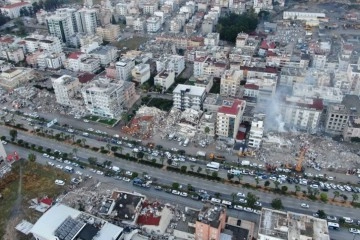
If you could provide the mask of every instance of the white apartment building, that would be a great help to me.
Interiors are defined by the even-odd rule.
[[[294,127],[298,129],[305,130],[313,132],[316,131],[324,107],[322,99],[316,99],[288,96],[280,104],[281,114],[286,125],[290,128]]]
[[[127,3],[117,3],[115,7],[117,13],[121,16],[126,16],[128,14],[128,10],[129,6]]]
[[[115,68],[116,66],[117,79],[127,81],[129,81],[131,77],[131,72],[132,70],[135,66],[135,61],[132,59],[126,58],[122,58],[120,61],[116,62]]]
[[[12,19],[20,17],[20,10],[23,8],[29,8],[33,6],[28,2],[21,2],[23,1],[15,3],[8,5],[7,5],[0,7],[1,13],[8,17]]]
[[[158,17],[155,16],[148,18],[146,21],[147,32],[150,33],[154,33],[159,31],[161,27],[161,19]]]
[[[86,57],[86,54],[85,54],[81,52],[74,52],[69,55],[64,63],[64,68],[75,72],[80,71],[80,61],[81,59]]]
[[[206,91],[204,87],[199,87],[188,85],[180,84],[179,83],[173,91],[173,106],[183,111],[184,110],[188,108],[194,109],[197,110],[202,110],[202,108],[203,102],[206,96]]]
[[[145,31],[146,26],[146,22],[144,18],[136,18],[133,23],[133,27],[134,31],[139,31],[141,32]]]
[[[218,46],[220,39],[220,34],[218,33],[208,33],[204,39],[204,45],[207,46]]]
[[[97,20],[98,22],[97,15],[97,10],[93,9],[90,9],[85,8],[78,10],[75,14],[77,32],[81,33],[90,34],[95,34],[97,26]]]
[[[97,27],[96,30],[96,35],[100,36],[103,40],[108,42],[112,42],[116,41],[119,37],[120,33],[120,26],[118,25],[112,24],[108,24],[103,27]]]
[[[173,70],[177,76],[178,75],[181,73],[182,73],[185,68],[185,58],[184,56],[176,55],[165,54],[156,60],[156,68],[157,72],[160,72],[164,70]]]
[[[223,100],[222,106],[218,109],[217,113],[216,128],[216,134],[221,137],[228,138],[235,140],[238,133],[239,128],[240,124],[242,121],[243,114],[246,106],[246,101],[236,99],[234,100]]]
[[[108,45],[104,45],[106,46],[101,46],[97,48],[89,53],[91,57],[98,58],[100,61],[100,65],[102,66],[106,66],[117,59],[118,55],[118,51],[116,47]]]
[[[196,57],[194,60],[194,76],[197,77],[203,75],[207,75],[217,77],[221,77],[225,71],[228,65],[224,62],[220,62],[215,59],[208,56],[202,56],[200,57]]]
[[[141,84],[142,84],[149,80],[150,76],[150,65],[148,64],[141,63],[137,65],[132,69],[132,73],[133,81],[137,82]]]
[[[353,138],[360,138],[360,117],[350,117],[349,120],[345,126],[344,130],[343,131],[343,137],[345,141],[348,141],[352,139]]]
[[[1,51],[2,50],[0,50],[2,57],[3,57],[9,61],[11,61],[17,63],[24,60],[25,58],[25,57],[24,53],[23,48],[19,47],[17,47],[12,48],[8,48]]]
[[[100,59],[98,58],[93,57],[89,56],[85,56],[87,57],[81,58],[79,65],[79,71],[84,72],[94,73],[100,70]]]
[[[56,79],[52,79],[52,85],[54,89],[57,104],[58,103],[64,106],[73,106],[73,100],[77,92],[80,91],[80,83],[78,78],[69,76],[70,75],[64,75]]]
[[[37,67],[44,70],[45,69],[57,70],[61,68],[62,68],[64,61],[65,63],[66,58],[65,54],[63,52],[59,53],[50,53],[44,52],[37,57]]]
[[[181,20],[175,17],[175,18],[170,21],[170,27],[169,31],[172,33],[179,33],[181,30],[183,26],[183,24]]]
[[[46,19],[46,21],[50,35],[58,37],[62,42],[66,43],[70,42],[70,38],[75,34],[75,29],[76,25],[75,16],[76,9],[73,9],[63,8],[61,9],[57,9],[57,10],[54,15],[48,16]]]
[[[259,86],[255,84],[249,83],[251,84],[246,84],[244,85],[244,89],[243,96],[246,97],[254,98],[258,98],[259,92]]]
[[[325,105],[327,105],[331,103],[341,103],[344,97],[340,89],[339,88],[329,87],[323,87],[325,86],[316,87],[311,85],[305,84],[297,83],[293,85],[293,96],[295,96],[307,98],[319,98],[323,99]]]
[[[245,46],[249,37],[249,35],[245,33],[238,33],[236,40],[236,48],[240,48]]]
[[[325,69],[326,64],[327,62],[327,58],[325,54],[314,54],[313,56],[312,67],[316,69],[322,70]]]
[[[165,20],[165,16],[164,12],[160,11],[155,11],[153,15],[160,18],[161,19],[161,23],[163,24]]]
[[[351,94],[358,95],[359,97],[360,93],[360,65],[354,64],[349,64],[347,71],[348,79],[350,83],[351,87]]]
[[[240,82],[243,78],[243,71],[239,70],[226,70],[222,76],[221,77],[220,91],[220,95],[224,96],[228,96],[237,97],[239,93],[240,89]]]
[[[51,36],[37,35],[34,34],[30,36],[25,38],[24,38],[26,50],[27,52],[31,53],[41,49],[42,50],[52,53],[59,53],[63,51],[61,41],[56,37]]]
[[[167,90],[175,81],[175,72],[172,70],[163,70],[157,74],[154,78],[154,85],[157,86],[161,86],[163,92]]]
[[[339,89],[341,90],[343,94],[349,94],[351,91],[351,82],[346,71],[336,71],[334,72],[333,85],[334,87]]]
[[[108,79],[100,79],[98,80],[94,80],[89,83],[82,88],[81,92],[83,96],[84,101],[86,108],[91,114],[103,117],[112,118],[116,118],[120,116],[123,110],[124,98],[124,93],[123,84],[110,82]]]
[[[155,14],[153,13],[158,10],[158,2],[156,1],[149,1],[144,4],[143,5],[143,14],[147,14],[151,15]]]
[[[258,148],[260,147],[261,143],[264,133],[264,114],[259,114],[255,116],[251,123],[251,126],[248,141],[248,145],[249,147]]]

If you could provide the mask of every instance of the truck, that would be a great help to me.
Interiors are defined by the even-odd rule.
[[[206,167],[208,169],[211,171],[219,171],[220,165],[220,163],[216,162],[211,162],[207,164]]]
[[[246,160],[243,160],[241,163],[242,166],[249,166],[250,165],[250,161]]]
[[[196,156],[201,157],[205,157],[206,156],[206,152],[202,151],[198,151],[196,154]]]
[[[225,156],[219,155],[215,155],[214,153],[210,153],[212,154],[209,154],[209,158],[210,160],[222,163],[224,163],[226,159],[225,160]]]

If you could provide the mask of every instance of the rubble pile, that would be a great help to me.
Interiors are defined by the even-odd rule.
[[[259,150],[257,150],[257,157],[259,161],[280,167],[283,164],[289,164],[296,165],[301,147],[306,147],[304,166],[316,168],[332,168],[336,170],[345,170],[349,169],[360,168],[360,156],[353,152],[349,146],[342,142],[337,142],[327,137],[318,137],[318,136],[294,132],[296,133],[285,133],[269,134],[264,138],[263,147]]]

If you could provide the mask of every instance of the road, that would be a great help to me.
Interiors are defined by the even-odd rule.
[[[135,172],[146,172],[151,176],[156,177],[161,182],[169,184],[176,182],[186,186],[190,184],[198,189],[205,189],[215,193],[219,193],[223,196],[227,196],[240,191],[246,194],[249,190],[226,184],[220,183],[216,183],[206,180],[189,176],[184,177],[184,175],[176,173],[170,173],[165,170],[157,169],[137,163],[103,155],[92,151],[79,148],[77,154],[79,156],[86,160],[90,157],[96,157],[101,162],[107,160],[111,160],[115,166],[119,166],[123,169]],[[289,210],[311,214],[320,209],[337,216],[347,216],[356,219],[360,216],[360,210],[337,206],[336,207],[318,202],[314,202],[307,200],[302,200],[287,196],[282,196],[284,195],[277,196],[271,193],[256,191],[250,191],[256,194],[265,205],[263,205],[268,207],[273,198],[280,197],[286,209]],[[48,148],[56,149],[62,152],[70,152],[71,147],[66,144],[32,135],[19,132],[17,137],[25,141]],[[300,208],[300,203],[306,203],[310,205],[310,208],[306,210]],[[4,135],[8,135],[8,130],[1,127],[0,130],[0,134]]]
[[[98,179],[100,182],[114,185],[114,188],[118,188],[123,190],[132,192],[134,191],[145,195],[151,199],[158,200],[176,205],[182,209],[186,206],[198,209],[202,208],[203,202],[193,200],[189,198],[185,198],[153,189],[153,188],[148,189],[136,187],[126,182],[95,174],[85,169],[78,169],[85,174],[92,175],[94,179]],[[256,226],[255,232],[257,232],[259,221],[259,216],[255,214],[239,211],[232,209],[228,209],[227,211],[230,216],[254,222]],[[347,228],[340,231],[334,231],[330,230],[331,239],[341,240],[346,239],[352,239],[352,235],[348,233]],[[17,151],[20,156],[27,156],[29,152],[29,149],[20,148],[11,144],[7,144],[5,147],[7,152]],[[157,174],[151,171],[151,168],[147,168],[146,166],[142,166],[143,170],[148,172],[152,176],[157,178],[162,181],[167,181],[163,178],[170,178],[169,174],[164,173]],[[37,162],[44,164],[46,164],[49,159],[43,157],[40,153],[34,152],[37,156]],[[312,213],[301,209],[296,209],[292,207],[286,207],[286,210],[308,214]],[[211,183],[207,185],[200,183],[203,189],[209,189],[214,190],[215,185]],[[134,163],[134,168],[129,167],[128,169],[134,171],[139,169]],[[170,182],[178,179],[178,176],[171,176]],[[226,191],[229,187],[219,186]],[[257,193],[257,194],[263,202],[262,195]],[[323,208],[327,212],[336,215],[336,214]],[[263,206],[269,206],[265,202]],[[191,183],[195,182],[190,179]],[[81,155],[84,153],[79,153],[77,154]],[[53,163],[59,164],[57,161]],[[62,147],[59,148],[61,152]],[[64,166],[66,164],[60,164]]]

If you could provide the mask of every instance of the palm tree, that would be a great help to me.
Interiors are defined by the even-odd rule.
[[[78,149],[77,148],[73,148],[72,150],[73,154],[77,157],[77,156]]]
[[[87,140],[84,138],[81,139],[83,145],[84,147]]]
[[[106,146],[108,150],[109,152],[111,148],[111,144],[107,143]]]
[[[123,149],[120,145],[118,148],[118,150],[120,153],[121,155],[123,150]]]
[[[190,165],[190,168],[193,173],[194,171],[195,165],[191,164],[193,165]]]
[[[338,191],[334,191],[333,195],[334,193],[333,202],[335,199],[336,198],[340,196],[340,192]]]
[[[160,160],[160,161],[163,166],[165,158],[162,156],[161,155]]]
[[[257,178],[255,178],[256,186],[260,185],[259,184],[259,179]]]
[[[352,195],[352,203],[353,203],[359,199],[359,195],[355,193],[353,194]]]
[[[73,143],[75,143],[75,134],[71,134],[71,138]]]
[[[210,174],[210,170],[209,169],[205,169],[206,175],[209,175]]]
[[[243,176],[239,174],[236,176],[238,179],[239,183],[241,183],[242,177]]]
[[[278,189],[280,184],[278,181],[274,181],[275,189]]]
[[[235,198],[237,197],[237,194],[235,193],[231,193],[232,201],[235,202]]]
[[[296,185],[295,186],[295,194],[296,196],[297,192],[301,190],[300,186]]]

